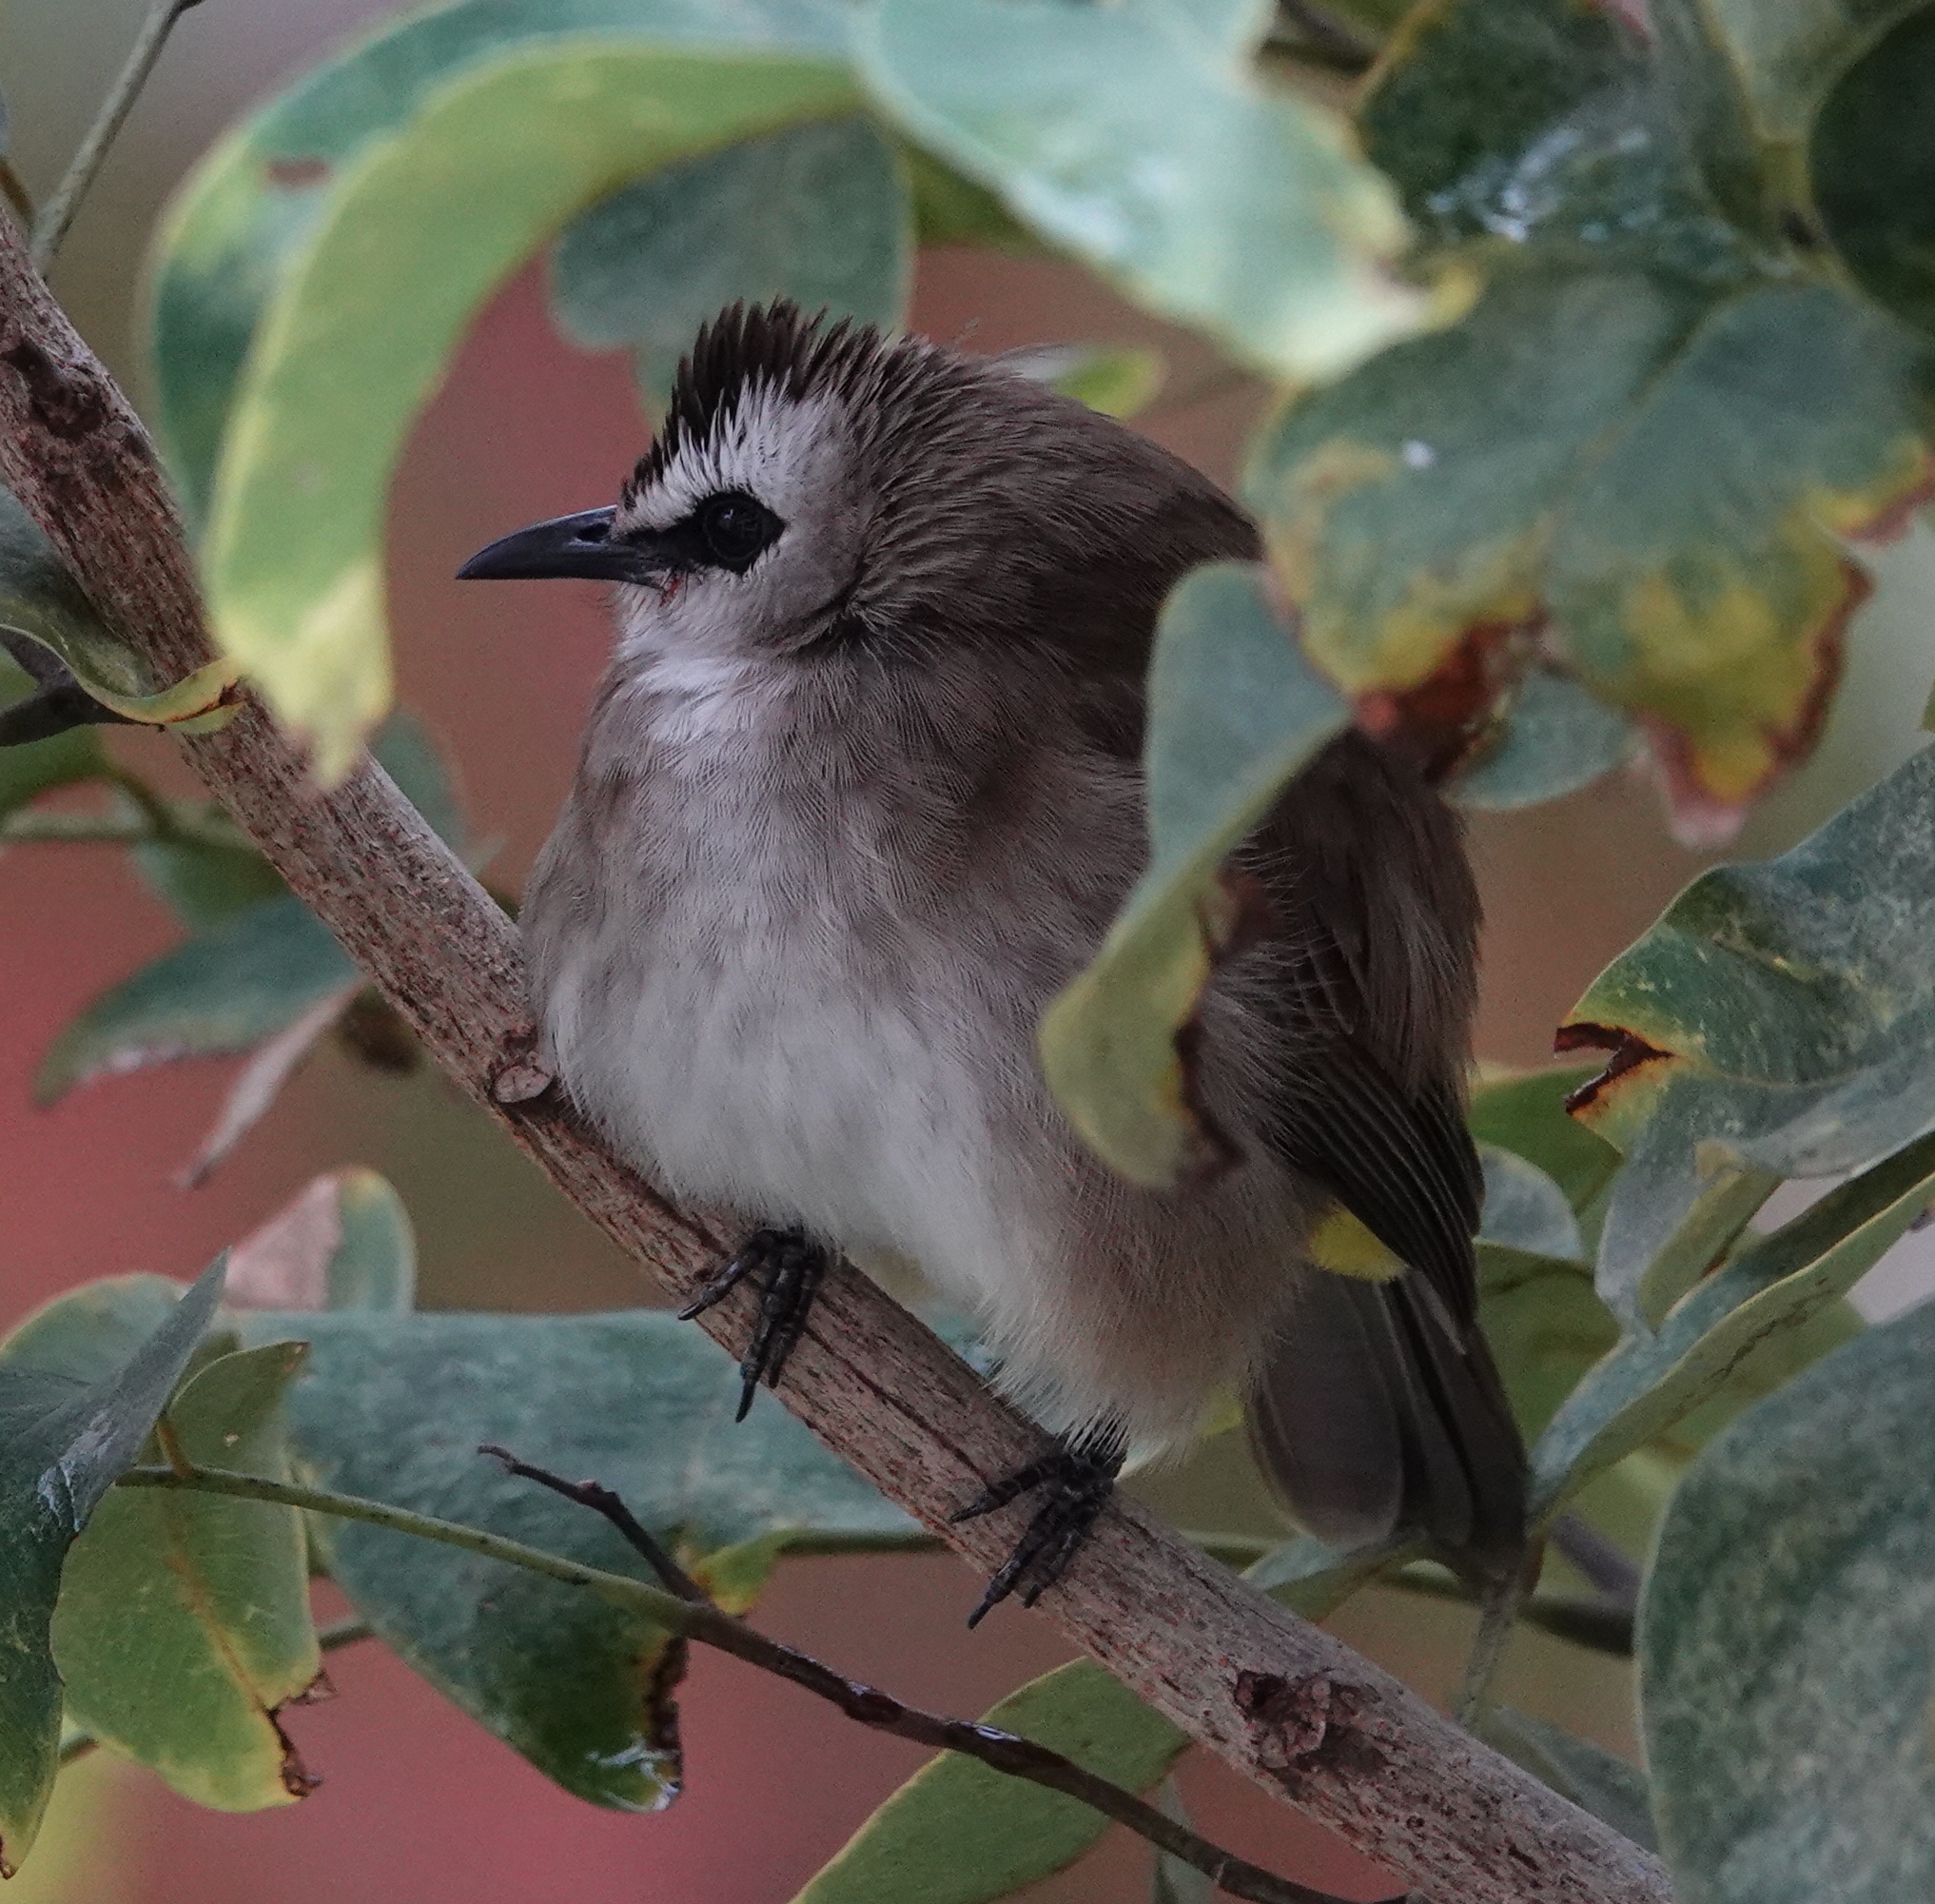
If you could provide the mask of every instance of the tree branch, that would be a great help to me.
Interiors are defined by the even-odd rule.
[[[1437,1904],[1663,1904],[1671,1891],[1659,1862],[1457,1728],[1388,1674],[1249,1588],[1131,1502],[1112,1505],[1043,1610],[1070,1639],[1211,1750],[1329,1825],[1358,1851],[1396,1868]],[[182,739],[205,780],[463,1089],[502,1123],[573,1201],[678,1298],[690,1300],[717,1263],[733,1228],[712,1214],[676,1208],[608,1153],[554,1091],[500,1104],[493,1082],[528,1059],[533,1032],[517,930],[375,764],[365,759],[340,787],[320,792],[260,705],[250,701],[223,732]],[[209,660],[194,573],[173,501],[141,422],[29,265],[17,232],[0,219],[0,473],[52,541],[108,625],[166,685]],[[1006,1557],[1024,1509],[954,1525],[952,1509],[1041,1451],[1042,1438],[919,1323],[845,1266],[829,1278],[789,1366],[779,1399],[884,1492],[983,1571]],[[702,1318],[708,1332],[735,1345],[750,1324],[754,1296],[746,1290]]]

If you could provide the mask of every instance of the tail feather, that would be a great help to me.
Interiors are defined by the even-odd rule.
[[[1456,1565],[1488,1574],[1520,1551],[1525,1530],[1527,1466],[1524,1449],[1488,1346],[1476,1325],[1460,1328],[1433,1290],[1415,1272],[1376,1283],[1317,1271],[1265,1359],[1251,1398],[1249,1431],[1259,1462],[1300,1523],[1332,1547],[1354,1549],[1408,1535],[1421,1536]]]

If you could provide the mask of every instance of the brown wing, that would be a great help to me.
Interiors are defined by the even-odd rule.
[[[1404,1276],[1380,1286],[1320,1274],[1273,1346],[1251,1402],[1252,1435],[1261,1458],[1306,1525],[1339,1544],[1357,1545],[1408,1529],[1425,1534],[1455,1554],[1484,1556],[1515,1549],[1522,1537],[1526,1465],[1521,1443],[1476,1319],[1476,1236],[1483,1182],[1462,1110],[1474,992],[1478,901],[1455,818],[1406,766],[1359,735],[1336,741],[1295,784],[1243,855],[1270,893],[1277,928],[1264,949],[1286,1054],[1259,1116],[1259,1135],[1288,1166],[1330,1193],[1410,1267]]]

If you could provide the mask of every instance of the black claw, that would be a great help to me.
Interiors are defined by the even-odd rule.
[[[1007,1561],[996,1571],[968,1622],[971,1629],[996,1605],[1018,1590],[1024,1605],[1030,1606],[1061,1577],[1107,1502],[1124,1462],[1125,1447],[1121,1431],[1109,1429],[1073,1443],[1066,1443],[992,1485],[949,1517],[955,1523],[994,1511],[1040,1487],[1046,1495]]]
[[[798,1230],[768,1229],[753,1232],[732,1259],[679,1313],[682,1320],[692,1320],[719,1302],[744,1280],[754,1278],[761,1292],[759,1311],[740,1364],[742,1390],[734,1420],[746,1420],[761,1380],[774,1387],[792,1351],[798,1342],[828,1266],[825,1251]]]

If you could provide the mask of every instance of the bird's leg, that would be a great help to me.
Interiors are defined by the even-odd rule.
[[[740,1365],[742,1393],[734,1420],[745,1420],[761,1379],[775,1388],[787,1359],[798,1340],[829,1266],[827,1252],[798,1229],[761,1228],[749,1236],[726,1265],[680,1313],[681,1320],[691,1320],[715,1305],[743,1281],[752,1278],[761,1292],[759,1310]]]
[[[1041,1490],[1043,1499],[1008,1560],[995,1573],[967,1624],[973,1628],[994,1605],[1018,1591],[1024,1606],[1031,1606],[1061,1576],[1110,1498],[1126,1453],[1123,1431],[1112,1426],[1058,1443],[1055,1449],[995,1483],[949,1517],[955,1523],[992,1512],[1031,1492]]]

